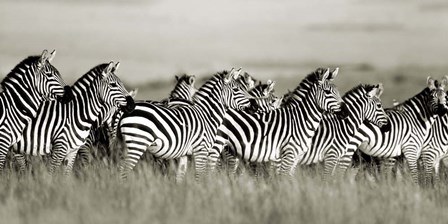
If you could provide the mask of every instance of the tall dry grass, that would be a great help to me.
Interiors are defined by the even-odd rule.
[[[388,181],[370,182],[363,177],[353,182],[344,179],[326,183],[322,182],[318,171],[302,168],[293,179],[285,178],[256,178],[245,172],[235,177],[229,177],[224,170],[211,175],[198,182],[194,181],[191,166],[184,183],[176,184],[173,177],[160,175],[149,165],[143,164],[139,166],[127,181],[121,183],[116,167],[110,168],[100,165],[92,165],[79,170],[75,176],[68,178],[57,176],[53,178],[47,176],[44,165],[34,165],[33,171],[20,176],[11,170],[1,178],[0,191],[0,216],[3,223],[226,223],[439,223],[448,221],[448,188],[443,184],[430,188],[423,188],[413,185],[409,179]]]

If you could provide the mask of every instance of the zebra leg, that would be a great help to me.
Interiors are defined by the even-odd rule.
[[[229,174],[234,175],[236,175],[239,163],[239,161],[238,157],[235,156],[230,153],[231,152],[225,151],[225,155],[228,165]]]
[[[69,176],[72,172],[74,163],[78,152],[78,149],[70,151],[68,154],[65,158],[66,162],[67,160],[66,166],[64,170],[64,174],[65,176]]]
[[[418,173],[417,162],[418,156],[416,150],[409,149],[405,149],[404,148],[403,153],[407,161],[408,165],[411,175],[412,179],[415,184],[418,184]]]
[[[207,160],[208,158],[208,153],[206,149],[202,147],[202,148],[198,150],[193,153],[195,165],[195,177],[196,181],[200,180],[203,176],[206,171]]]
[[[123,179],[127,179],[128,174],[132,171],[135,166],[144,154],[146,147],[144,150],[140,147],[128,147],[127,149],[127,153],[124,160],[121,163],[119,167],[119,171],[121,174],[121,178]]]
[[[26,159],[24,155],[17,153],[15,153],[14,156],[14,160],[16,164],[18,167],[18,171],[20,174],[24,174],[26,170]]]
[[[429,186],[432,182],[434,176],[432,175],[434,174],[433,172],[435,165],[434,167],[435,158],[432,156],[428,154],[422,154],[422,158],[424,170],[424,184],[425,186]]]
[[[281,157],[280,175],[289,175],[291,178],[295,173],[295,167],[297,163],[297,156],[293,148],[292,147],[288,147],[282,152]]]
[[[212,149],[208,157],[208,164],[210,172],[213,173],[216,169],[217,164],[220,160],[220,155],[218,151],[213,149]]]
[[[337,165],[337,158],[336,154],[332,153],[330,153],[326,155],[324,159],[324,168],[323,177],[323,181],[327,181],[329,176],[333,176],[335,169]]]
[[[85,144],[81,146],[78,151],[77,157],[82,166],[84,167],[88,165],[90,161],[91,156],[90,158],[91,153],[89,152],[89,148],[92,147],[87,145],[87,144]]]
[[[176,174],[176,182],[179,183],[183,181],[187,170],[188,157],[187,156],[183,156],[178,159],[178,166]]]
[[[439,170],[440,172],[440,159],[437,159],[434,164],[434,177],[433,175],[434,185],[435,185],[439,183],[440,183],[440,175]]]
[[[59,167],[66,156],[66,148],[61,144],[63,143],[55,143],[53,147],[52,153],[51,155],[49,171],[50,175],[54,175],[55,169]]]

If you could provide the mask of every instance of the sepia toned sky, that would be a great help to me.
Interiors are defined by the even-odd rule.
[[[446,66],[448,56],[448,3],[424,1],[390,1],[344,0],[340,1],[246,0],[215,1],[205,0],[177,1],[172,0],[94,1],[80,0],[24,1],[2,0],[0,4],[0,75],[4,75],[26,56],[41,53],[43,49],[57,49],[57,55],[54,62],[66,80],[73,81],[95,65],[112,60],[121,62],[120,72],[127,83],[138,83],[150,80],[171,79],[174,74],[185,72],[201,75],[232,67],[241,67],[265,77],[276,75],[288,75],[309,70],[313,66],[365,64],[377,68],[387,68],[407,65]]]

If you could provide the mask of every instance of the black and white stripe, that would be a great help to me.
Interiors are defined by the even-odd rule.
[[[406,159],[414,182],[418,183],[418,178],[417,161],[421,153],[422,147],[437,116],[441,116],[447,113],[445,94],[444,90],[446,79],[439,86],[438,82],[428,77],[427,84],[427,88],[408,100],[392,108],[386,110],[387,115],[389,116],[391,128],[389,132],[383,132],[375,125],[368,123],[362,124],[350,142],[347,147],[346,153],[339,164],[340,173],[344,173],[351,163],[354,152],[358,148],[368,155],[385,159],[397,157],[403,154]]]
[[[217,159],[222,151],[225,145],[229,145],[233,154],[248,162],[264,162],[273,161],[279,164],[281,159],[281,173],[293,175],[297,163],[303,155],[308,149],[312,138],[323,116],[323,111],[336,112],[341,112],[344,107],[342,107],[342,100],[337,89],[331,81],[336,77],[338,70],[330,73],[328,69],[318,69],[306,77],[294,91],[281,108],[269,112],[258,114],[250,114],[245,112],[230,109],[224,118],[223,122],[218,129],[218,134],[211,153],[210,166],[213,168]]]
[[[67,166],[65,170],[66,175],[70,172],[78,149],[84,142],[89,133],[92,126],[96,121],[103,106],[111,104],[117,107],[126,106],[131,110],[134,103],[121,81],[114,73],[118,64],[111,63],[98,65],[92,69],[75,82],[72,88],[74,100],[69,103],[65,104],[55,101],[45,102],[40,108],[37,115],[24,130],[22,140],[15,145],[15,151],[21,154],[38,155],[46,155],[51,154],[49,172],[53,173],[56,167],[60,166],[64,158],[67,159]]]
[[[245,91],[242,90],[235,80],[235,76],[239,76],[240,70],[236,71],[232,70],[231,72],[225,72],[217,74],[203,85],[194,96],[193,105],[173,108],[168,108],[145,102],[137,103],[134,112],[123,116],[118,129],[122,136],[127,153],[124,162],[121,166],[122,177],[126,177],[128,173],[136,164],[147,150],[152,154],[159,158],[168,159],[173,159],[182,157],[193,154],[194,156],[197,178],[204,172],[208,153],[212,146],[216,133],[218,127],[222,120],[227,108],[243,109],[250,106],[250,102]]]
[[[341,156],[345,154],[345,149],[359,127],[364,122],[369,122],[381,128],[386,132],[390,127],[388,118],[382,106],[380,98],[383,91],[382,83],[377,85],[359,85],[346,93],[343,97],[344,102],[350,112],[347,119],[342,120],[331,114],[325,114],[315,134],[312,139],[312,144],[309,150],[298,163],[304,165],[313,164],[324,161],[324,180],[328,176],[333,174],[335,168]]]
[[[69,87],[65,87],[65,84],[56,68],[50,63],[56,54],[54,50],[50,55],[45,49],[41,56],[30,56],[18,64],[1,82],[1,86],[3,90],[0,94],[0,171],[3,170],[6,156],[11,146],[20,140],[24,128],[36,115],[39,108],[44,101],[59,99],[65,103],[71,100],[71,92]]]

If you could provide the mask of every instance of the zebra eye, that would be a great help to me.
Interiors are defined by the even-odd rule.
[[[117,88],[119,86],[115,83],[111,83],[110,86],[114,88]]]
[[[331,94],[331,91],[329,90],[324,90],[324,93],[329,94]]]

